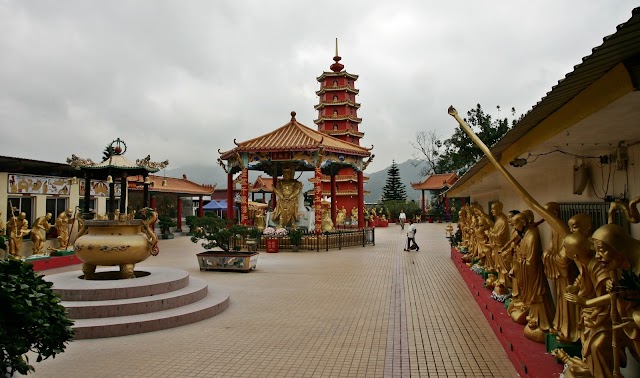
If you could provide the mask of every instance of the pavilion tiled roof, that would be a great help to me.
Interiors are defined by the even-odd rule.
[[[149,175],[151,183],[150,187],[150,191],[154,192],[180,194],[198,196],[209,196],[215,191],[215,185],[203,185],[192,182],[185,177],[181,178],[176,178],[153,175]],[[142,176],[132,176],[128,178],[130,190],[143,190],[142,183],[144,179]],[[162,186],[163,180],[166,180],[167,186]],[[136,183],[140,183],[140,185],[135,185]]]
[[[323,148],[327,152],[332,152],[348,154],[354,156],[371,156],[370,149],[332,137],[324,133],[312,129],[296,121],[295,116],[295,112],[292,112],[292,118],[290,122],[271,132],[250,140],[244,142],[238,143],[234,141],[237,145],[234,149],[220,153],[223,160],[230,159],[235,153],[248,152],[266,152],[289,151],[311,151]]]
[[[422,182],[418,183],[412,183],[411,185],[413,189],[418,190],[440,190],[452,186],[458,179],[457,173],[445,173],[443,174],[435,174],[430,176]]]
[[[267,179],[264,178],[260,175],[259,175],[253,185],[250,189],[251,192],[260,192],[258,191],[267,192],[273,192],[273,181],[271,178]]]

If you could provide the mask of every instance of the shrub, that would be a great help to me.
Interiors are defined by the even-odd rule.
[[[0,261],[0,309],[0,345],[2,349],[2,361],[0,372],[2,376],[10,376],[17,372],[24,375],[36,370],[30,365],[26,353],[31,352],[36,353],[38,362],[63,352],[68,342],[73,338],[72,321],[67,318],[66,310],[60,303],[60,299],[51,289],[52,283],[46,281],[33,270],[32,266],[19,260],[9,258]]]

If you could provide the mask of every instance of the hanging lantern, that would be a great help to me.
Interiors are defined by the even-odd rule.
[[[75,175],[71,180],[71,184],[75,185],[78,184],[78,179]]]
[[[148,184],[147,185],[151,184],[151,182],[149,176],[146,176],[144,180],[144,184]]]
[[[110,174],[109,176],[108,174],[106,182],[110,184],[113,183],[113,178]]]
[[[167,186],[167,181],[168,180],[164,179],[162,181],[162,186],[165,187]]]

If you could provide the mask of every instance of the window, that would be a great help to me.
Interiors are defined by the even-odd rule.
[[[66,210],[68,198],[47,198],[46,203],[46,212],[52,214],[52,221],[49,223],[55,223],[55,220],[58,215]],[[55,227],[51,227],[49,231],[46,236],[48,238],[57,238],[57,232]]]
[[[338,130],[338,125],[336,124],[333,125],[333,130]]]
[[[15,215],[18,216],[19,214],[24,212],[26,215],[26,220],[28,221],[28,225],[31,226],[34,220],[33,217],[33,197],[10,197],[7,207],[6,217],[8,221],[12,216],[12,205],[16,210]],[[25,238],[29,238],[29,234],[23,237]]]
[[[90,199],[89,202],[89,207],[90,211],[96,211],[96,199]],[[84,198],[80,198],[79,201],[79,207],[80,211],[84,211]]]
[[[120,203],[120,199],[116,197],[114,207],[113,209],[114,211],[119,210]],[[107,199],[106,204],[107,208],[106,212],[108,213],[110,210],[110,199]]]
[[[333,80],[333,85],[335,88],[338,84],[337,80]]]
[[[333,96],[333,101],[338,101],[338,96],[336,95]]]

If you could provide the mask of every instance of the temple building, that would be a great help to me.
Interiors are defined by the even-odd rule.
[[[364,133],[359,131],[359,125],[363,120],[356,114],[361,105],[355,101],[355,97],[360,91],[354,87],[359,75],[351,74],[344,70],[344,65],[340,63],[341,58],[338,54],[338,48],[336,39],[336,52],[329,72],[324,72],[316,79],[320,84],[320,90],[315,92],[319,97],[319,103],[313,107],[318,111],[318,119],[313,121],[317,126],[319,131],[346,142],[359,146]],[[335,174],[335,192],[336,198],[332,199],[338,208],[351,209],[358,206],[358,193],[356,172],[351,167],[345,167]],[[329,175],[322,175],[322,196],[331,197],[331,179]],[[368,178],[364,177],[365,183]]]

